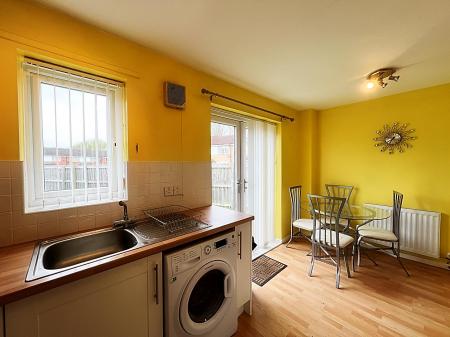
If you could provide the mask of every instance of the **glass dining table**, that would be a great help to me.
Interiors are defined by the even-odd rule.
[[[360,227],[368,224],[374,221],[378,220],[382,220],[386,219],[390,217],[389,213],[374,209],[364,205],[345,204],[342,210],[340,217],[340,222],[344,227],[343,232],[356,231]],[[310,205],[306,201],[301,203],[303,209],[310,209]]]
[[[353,254],[355,254],[357,235],[357,230],[361,227],[370,223],[374,221],[386,219],[390,217],[389,213],[374,209],[364,205],[345,204],[342,210],[339,221],[342,227],[342,232],[348,235],[355,236],[355,242],[354,247]],[[310,210],[310,204],[302,201],[301,205],[306,211],[306,209]],[[333,217],[334,214],[330,214],[328,211],[324,211],[325,217]],[[313,213],[310,211],[311,215]]]
[[[348,224],[346,230],[350,229],[356,229],[369,223],[373,221],[387,219],[391,215],[385,212],[378,211],[374,209],[364,205],[345,205],[342,211],[340,218],[348,221]]]

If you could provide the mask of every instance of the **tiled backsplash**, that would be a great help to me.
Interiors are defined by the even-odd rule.
[[[0,247],[23,242],[98,228],[112,225],[113,221],[122,218],[122,208],[115,203],[81,207],[29,214],[24,214],[22,161],[0,161]],[[128,162],[128,201],[129,213],[131,217],[141,216],[144,209],[173,204],[191,207],[199,207],[211,204],[211,162]],[[179,195],[171,196],[164,196],[164,187],[179,187]]]

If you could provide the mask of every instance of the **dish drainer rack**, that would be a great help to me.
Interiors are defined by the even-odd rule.
[[[185,229],[195,225],[199,222],[201,222],[202,213],[197,210],[195,210],[182,206],[174,205],[150,209],[144,211],[145,215],[150,218],[154,222],[169,232],[172,233]]]

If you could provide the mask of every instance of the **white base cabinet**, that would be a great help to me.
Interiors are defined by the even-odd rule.
[[[252,285],[251,277],[252,261],[252,223],[248,222],[235,227],[236,234],[238,238],[239,244],[238,248],[237,267],[237,304],[238,308],[243,308],[249,314],[251,314],[251,307],[252,293],[251,289]]]
[[[100,273],[12,303],[5,306],[6,337],[122,337],[126,336],[141,337],[163,337],[162,282],[162,254],[155,255],[123,265],[113,269]]]

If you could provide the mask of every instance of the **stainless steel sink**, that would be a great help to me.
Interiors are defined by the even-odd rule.
[[[137,245],[137,241],[134,235],[125,230],[114,230],[95,234],[71,239],[55,243],[47,248],[43,255],[42,261],[45,269],[57,269],[64,268],[101,257],[123,251],[131,248]]]
[[[55,240],[42,241],[35,249],[30,266],[27,274],[26,281],[30,281],[39,278],[57,273],[105,258],[143,245],[143,242],[129,229],[115,229],[99,231],[67,237]]]

